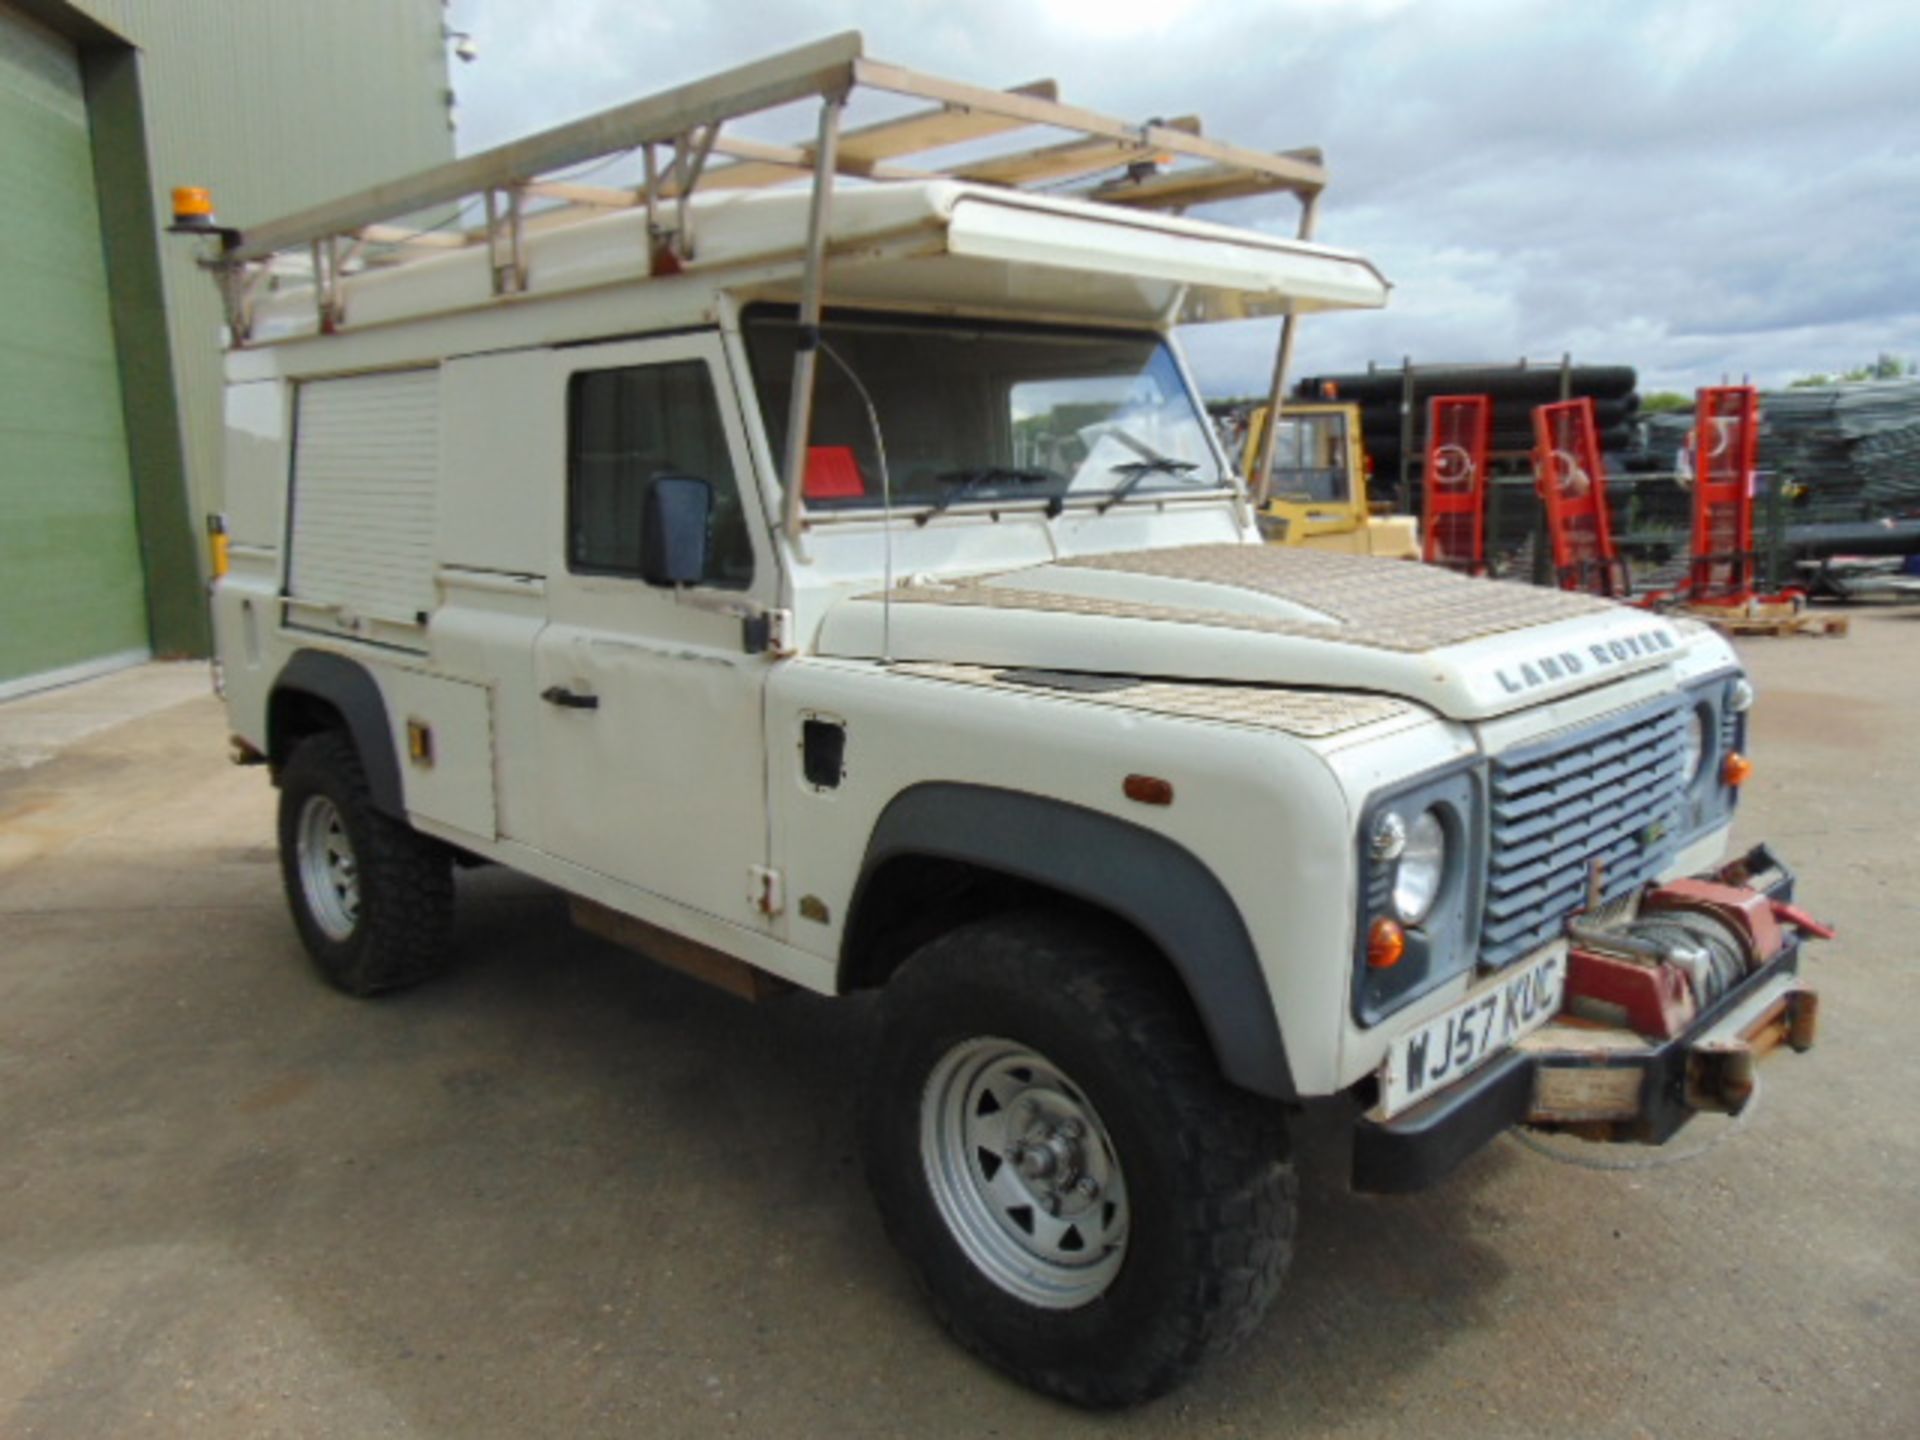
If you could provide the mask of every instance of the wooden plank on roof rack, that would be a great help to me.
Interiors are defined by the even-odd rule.
[[[1279,152],[1259,152],[1201,136],[1185,137],[1153,129],[1154,147],[1210,162],[1225,168],[1237,168],[1269,176],[1303,196],[1316,193],[1326,187],[1328,179],[1321,152],[1313,147]]]
[[[359,238],[371,244],[382,245],[402,245],[429,248],[454,249],[464,248],[468,242],[462,232],[410,230],[405,227],[375,224],[363,227],[357,233]]]
[[[523,187],[527,195],[543,198],[562,200],[566,203],[601,208],[626,208],[640,203],[644,197],[644,191],[624,188],[586,185],[562,181],[536,181]]]
[[[1141,141],[1151,150],[1163,150],[1272,177],[1282,183],[1265,188],[1289,188],[1308,194],[1325,187],[1328,175],[1317,159],[1303,158],[1308,152],[1271,153],[1256,151],[1159,126],[1138,126],[1077,107],[955,82],[863,57],[852,62],[856,83],[891,92],[911,95],[1016,118],[1035,125],[1045,125],[1123,141]]]
[[[841,135],[836,152],[836,173],[874,179],[936,179],[935,173],[893,168],[883,163],[891,158],[983,138],[1025,127],[1026,121],[1007,116],[946,104],[850,130]],[[814,145],[783,146],[723,137],[714,149],[741,162],[711,171],[707,183],[710,188],[751,188],[779,183],[814,170]],[[1049,79],[1010,88],[1006,94],[1049,101],[1056,99],[1058,86]]]
[[[713,146],[714,154],[727,157],[734,162],[709,169],[703,180],[704,189],[725,189],[756,188],[780,183],[812,173],[813,166],[807,152],[799,147],[744,140],[722,135]],[[672,185],[664,185],[663,194],[673,194]]]
[[[1138,181],[1120,180],[1075,193],[1074,197],[1108,204],[1141,208],[1167,208],[1219,202],[1297,188],[1294,183],[1276,175],[1249,172],[1233,166],[1202,166],[1157,173]]]
[[[706,190],[756,188],[814,174],[813,147],[784,145],[724,136],[717,137],[712,150],[737,162],[707,170],[700,185]],[[877,161],[837,159],[836,174],[881,180],[939,179],[936,174]],[[671,181],[664,183],[660,194],[670,198],[678,193]]]
[[[532,237],[604,217],[608,212],[607,208],[576,203],[559,205],[539,210],[524,211],[520,224],[523,241]],[[464,231],[466,244],[484,246],[489,238],[485,224]]]
[[[841,160],[874,161],[918,153],[991,136],[1022,127],[1027,123],[1014,117],[944,103],[936,107],[845,131],[839,139],[838,150]],[[1054,102],[1059,95],[1055,81],[1044,79],[1013,87],[1001,93]]]
[[[710,167],[702,183],[706,189],[728,189],[751,188],[784,182],[812,172],[812,166],[804,151],[797,146],[745,140],[723,135],[717,139],[713,148],[715,156],[723,156],[734,163]]]
[[[527,181],[542,174],[650,142],[664,142],[692,128],[813,96],[845,92],[853,83],[853,64],[862,55],[863,41],[858,31],[850,31],[444,164],[243,231],[224,258],[235,263],[263,259],[280,250],[445,204],[490,189]]]
[[[958,179],[1013,186],[1090,173],[1144,158],[1155,153],[1140,142],[1100,138],[1071,141],[1047,147],[1002,155],[956,167],[952,173]],[[1163,122],[1169,128],[1197,135],[1201,127],[1198,117],[1189,116]]]

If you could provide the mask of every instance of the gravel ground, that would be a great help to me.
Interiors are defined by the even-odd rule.
[[[1592,1174],[1498,1141],[1436,1191],[1390,1201],[1346,1194],[1341,1126],[1321,1115],[1301,1127],[1302,1248],[1284,1300],[1252,1344],[1172,1398],[1119,1416],[1084,1416],[1030,1395],[977,1366],[942,1339],[883,1241],[853,1160],[850,1113],[867,1007],[798,997],[752,1008],[571,931],[552,892],[497,871],[462,877],[462,969],[445,982],[382,1004],[353,1003],[312,980],[283,909],[271,846],[272,795],[260,773],[227,766],[218,706],[164,666],[0,708],[0,1436],[121,1436],[1078,1435],[1910,1437],[1920,1433],[1920,1134],[1911,1117],[1920,985],[1906,942],[1920,920],[1906,843],[1920,808],[1920,608],[1862,612],[1848,640],[1755,640],[1744,647],[1762,694],[1740,840],[1771,838],[1802,872],[1802,899],[1844,931],[1810,963],[1824,1000],[1820,1048],[1767,1065],[1760,1107],[1746,1130],[1693,1164],[1642,1173]],[[1725,1122],[1701,1121],[1675,1143],[1694,1147]]]

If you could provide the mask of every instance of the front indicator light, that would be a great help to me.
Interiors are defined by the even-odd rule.
[[[1728,753],[1722,768],[1722,780],[1729,788],[1739,788],[1753,775],[1754,765],[1752,761],[1737,752]]]
[[[1388,969],[1398,964],[1406,951],[1406,936],[1400,924],[1386,916],[1375,920],[1369,929],[1367,949],[1367,963],[1373,969]]]

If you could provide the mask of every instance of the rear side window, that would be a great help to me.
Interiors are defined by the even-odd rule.
[[[752,582],[753,562],[741,497],[708,366],[696,360],[574,373],[570,379],[568,399],[568,562],[574,572],[639,576],[642,502],[647,483],[663,473],[699,477],[713,486],[709,584],[726,588],[745,588]]]

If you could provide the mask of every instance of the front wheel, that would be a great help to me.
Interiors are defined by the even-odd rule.
[[[1274,1108],[1224,1083],[1185,999],[1131,936],[1067,916],[1036,912],[981,921],[932,941],[887,986],[863,1121],[867,1171],[891,1239],[915,1268],[940,1320],[965,1347],[1034,1388],[1085,1405],[1129,1404],[1162,1393],[1252,1331],[1276,1295],[1291,1253],[1296,1198],[1282,1121]]]

